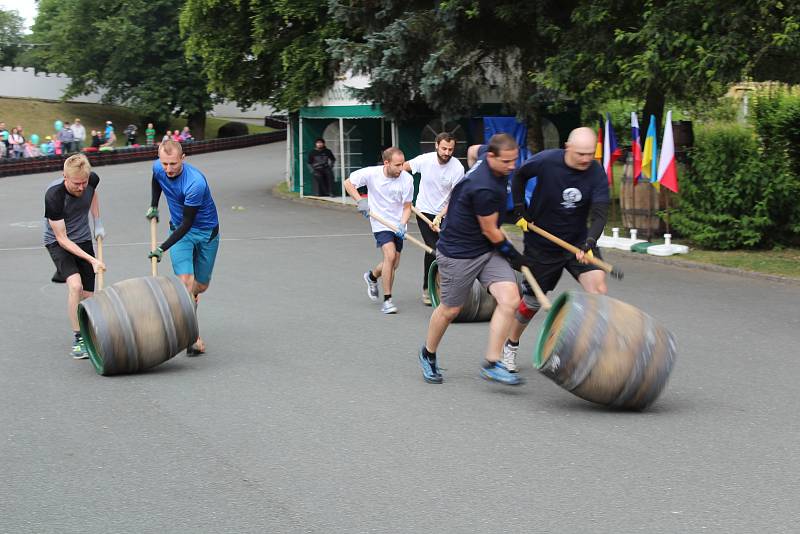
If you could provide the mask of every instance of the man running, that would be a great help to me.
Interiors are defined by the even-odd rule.
[[[456,139],[448,132],[442,132],[435,137],[435,151],[417,156],[404,164],[404,170],[410,173],[420,173],[421,177],[416,202],[416,207],[432,224],[426,223],[418,214],[416,218],[423,239],[428,246],[435,249],[442,220],[447,212],[447,206],[452,190],[464,176],[464,167],[457,159],[452,157],[456,146]],[[428,273],[431,265],[435,258],[433,254],[424,253],[423,270],[422,302],[430,307],[431,301],[428,290]]]
[[[65,159],[62,177],[52,182],[46,190],[45,199],[44,243],[56,267],[57,277],[66,281],[68,291],[67,312],[73,332],[72,355],[74,359],[88,359],[88,352],[80,333],[77,312],[79,302],[93,295],[95,280],[95,274],[105,269],[105,265],[95,258],[91,240],[104,237],[105,233],[99,214],[99,200],[96,192],[99,182],[99,176],[91,171],[91,165],[84,155],[77,154]],[[94,219],[94,231],[90,227],[88,215],[90,210]]]
[[[564,269],[575,278],[587,293],[607,294],[605,271],[588,263],[587,255],[601,256],[596,244],[606,223],[610,199],[607,175],[594,157],[596,135],[590,128],[577,128],[571,132],[564,149],[545,150],[529,158],[513,175],[512,190],[517,224],[524,232],[524,254],[531,262],[532,274],[545,293],[555,288]],[[528,284],[524,281],[522,298],[515,315],[515,321],[504,347],[503,361],[510,371],[517,372],[516,357],[521,335],[540,306]],[[529,221],[581,249],[574,255],[532,231],[527,231]],[[525,188],[531,179],[536,180],[529,207],[525,202]],[[591,226],[587,229],[590,218]]]
[[[488,289],[497,302],[490,324],[488,345],[485,356],[486,361],[480,372],[483,378],[509,385],[521,384],[522,380],[517,375],[511,374],[501,361],[503,345],[513,321],[520,297],[514,270],[530,263],[514,247],[500,228],[507,200],[507,175],[514,171],[519,150],[516,141],[508,134],[496,134],[490,138],[484,158],[478,161],[453,191],[437,248],[436,259],[439,269],[441,302],[432,313],[425,343],[420,349],[419,360],[424,380],[435,385],[444,381],[436,360],[437,348],[449,324],[455,319],[469,294],[475,278]]]
[[[381,311],[385,314],[396,314],[398,310],[392,299],[392,291],[395,272],[399,266],[400,257],[411,211],[414,190],[413,177],[403,170],[405,160],[403,152],[398,147],[390,147],[382,152],[383,164],[364,168],[354,171],[344,183],[345,190],[357,203],[358,211],[368,218],[371,211],[396,227],[397,231],[392,230],[373,218],[370,222],[377,246],[382,251],[383,259],[375,268],[364,273],[369,298],[373,301],[377,301],[379,296],[377,281],[381,277],[384,293],[384,300]],[[368,198],[362,198],[358,191],[358,187],[367,186]]]
[[[165,251],[171,249],[170,257],[174,273],[184,284],[194,299],[196,308],[200,294],[208,290],[219,245],[219,224],[217,212],[206,177],[196,168],[185,162],[185,156],[180,142],[168,140],[161,143],[158,150],[158,159],[152,166],[152,193],[151,204],[146,214],[148,220],[159,217],[158,206],[162,191],[166,198],[170,214],[170,237],[148,255],[160,261]],[[203,354],[206,349],[204,341],[199,337],[187,350],[188,357]]]

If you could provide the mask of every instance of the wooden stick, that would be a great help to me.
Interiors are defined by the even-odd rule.
[[[102,269],[97,272],[96,279],[95,290],[99,291],[103,289],[104,281],[104,270]],[[97,259],[103,264],[103,245],[102,247],[103,239],[100,235],[97,238]]]
[[[521,271],[526,280],[531,287],[542,308],[546,311],[550,310],[552,306],[550,301],[540,287],[527,266],[522,266]]]
[[[431,226],[433,226],[433,222],[429,219],[426,216],[426,215],[414,206],[412,204],[411,208],[414,213],[419,217],[427,224]]]
[[[580,249],[537,226],[532,223],[528,223],[529,229],[574,254],[578,253]],[[608,273],[613,277],[621,280],[623,278],[624,274],[612,265],[592,256],[586,256],[588,262],[599,267]]]
[[[157,221],[155,217],[150,219],[150,231],[151,251],[154,251],[157,247]],[[157,276],[158,266],[158,259],[155,257],[151,257],[151,273],[153,277]]]
[[[406,234],[405,239],[416,245],[424,250],[429,254],[433,254],[433,249],[429,247],[423,242],[419,240],[408,234]],[[373,218],[377,221],[396,233],[397,229],[395,226],[376,214],[370,211],[369,216]]]

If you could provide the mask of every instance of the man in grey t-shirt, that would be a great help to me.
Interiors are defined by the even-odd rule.
[[[56,267],[58,275],[65,280],[68,288],[68,298],[67,309],[74,336],[71,355],[76,359],[88,359],[88,353],[80,334],[77,313],[79,301],[92,296],[94,289],[95,273],[105,269],[105,265],[94,257],[92,238],[104,237],[105,233],[99,217],[99,202],[96,190],[100,179],[91,169],[90,163],[84,155],[76,154],[66,159],[62,178],[54,181],[48,186],[45,197],[44,243]],[[94,219],[94,231],[90,227],[88,214],[90,210]]]

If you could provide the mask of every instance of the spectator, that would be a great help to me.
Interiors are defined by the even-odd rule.
[[[7,153],[6,144],[2,139],[2,134],[0,134],[0,159],[3,159],[7,157]]]
[[[162,142],[166,141],[171,140],[172,137],[171,132],[170,130],[166,130],[166,132],[164,136],[162,138]]]
[[[14,159],[22,157],[24,148],[23,147],[24,139],[18,132],[18,128],[12,128],[11,133],[9,137],[10,157]]]
[[[194,138],[193,137],[190,131],[188,126],[185,126],[180,134],[180,141],[183,142],[192,142]]]
[[[145,131],[146,139],[146,144],[151,145],[155,144],[155,131],[153,123],[148,123]]]
[[[135,144],[136,140],[137,126],[133,124],[129,124],[125,129],[124,132],[126,135],[126,146],[130,146]]]
[[[42,154],[47,156],[55,154],[55,148],[54,143],[51,136],[46,136],[45,141],[42,145]]]
[[[74,134],[72,130],[69,122],[65,122],[61,130],[57,134],[57,139],[61,142],[62,152],[64,154],[68,154],[72,152],[73,148]]]
[[[180,131],[176,129],[177,130],[174,130],[171,136],[171,139],[177,142],[180,142]]]
[[[104,133],[104,137],[106,140],[109,139],[114,130],[112,121],[108,120],[107,122],[106,120],[106,125]]]
[[[106,127],[106,135],[103,143],[100,148],[113,148],[116,142],[116,136],[113,127],[110,130]]]
[[[24,145],[25,139],[25,137],[23,132],[23,128],[21,125],[17,125],[17,133],[22,137],[22,141]]]
[[[6,128],[6,124],[4,122],[0,122],[0,140],[5,146],[4,154],[9,154],[9,150],[10,146],[9,139],[10,134]]]
[[[103,141],[103,139],[99,130],[92,130],[91,132],[92,140],[91,147],[97,149],[102,145]]]
[[[73,133],[74,137],[73,143],[73,147],[76,152],[82,151],[83,145],[86,139],[86,131],[79,118],[75,118],[72,128]]]
[[[24,145],[24,152],[23,156],[26,158],[38,157],[42,155],[40,148],[34,144],[31,140],[27,140]]]

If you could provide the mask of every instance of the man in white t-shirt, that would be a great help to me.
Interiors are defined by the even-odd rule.
[[[378,278],[383,278],[384,300],[381,312],[385,314],[395,314],[398,308],[392,303],[392,289],[394,274],[398,267],[411,210],[414,188],[412,176],[403,170],[405,160],[403,152],[398,147],[390,147],[383,151],[383,164],[360,169],[354,172],[343,183],[348,194],[358,203],[358,211],[368,218],[371,211],[396,227],[397,231],[393,231],[373,218],[371,224],[377,245],[382,251],[383,259],[375,268],[364,273],[369,298],[373,301],[378,301]],[[368,198],[361,197],[357,188],[367,186]]]
[[[435,249],[442,220],[446,213],[451,192],[464,176],[464,169],[459,160],[453,157],[456,144],[455,138],[448,132],[442,132],[437,135],[435,141],[435,152],[423,154],[406,162],[403,169],[411,173],[421,173],[421,178],[415,207],[433,224],[426,223],[420,216],[416,217],[421,234],[426,244]],[[433,254],[426,253],[424,257],[423,270],[423,278],[422,301],[425,305],[431,305],[431,301],[428,291],[428,273],[431,265],[435,258]]]

